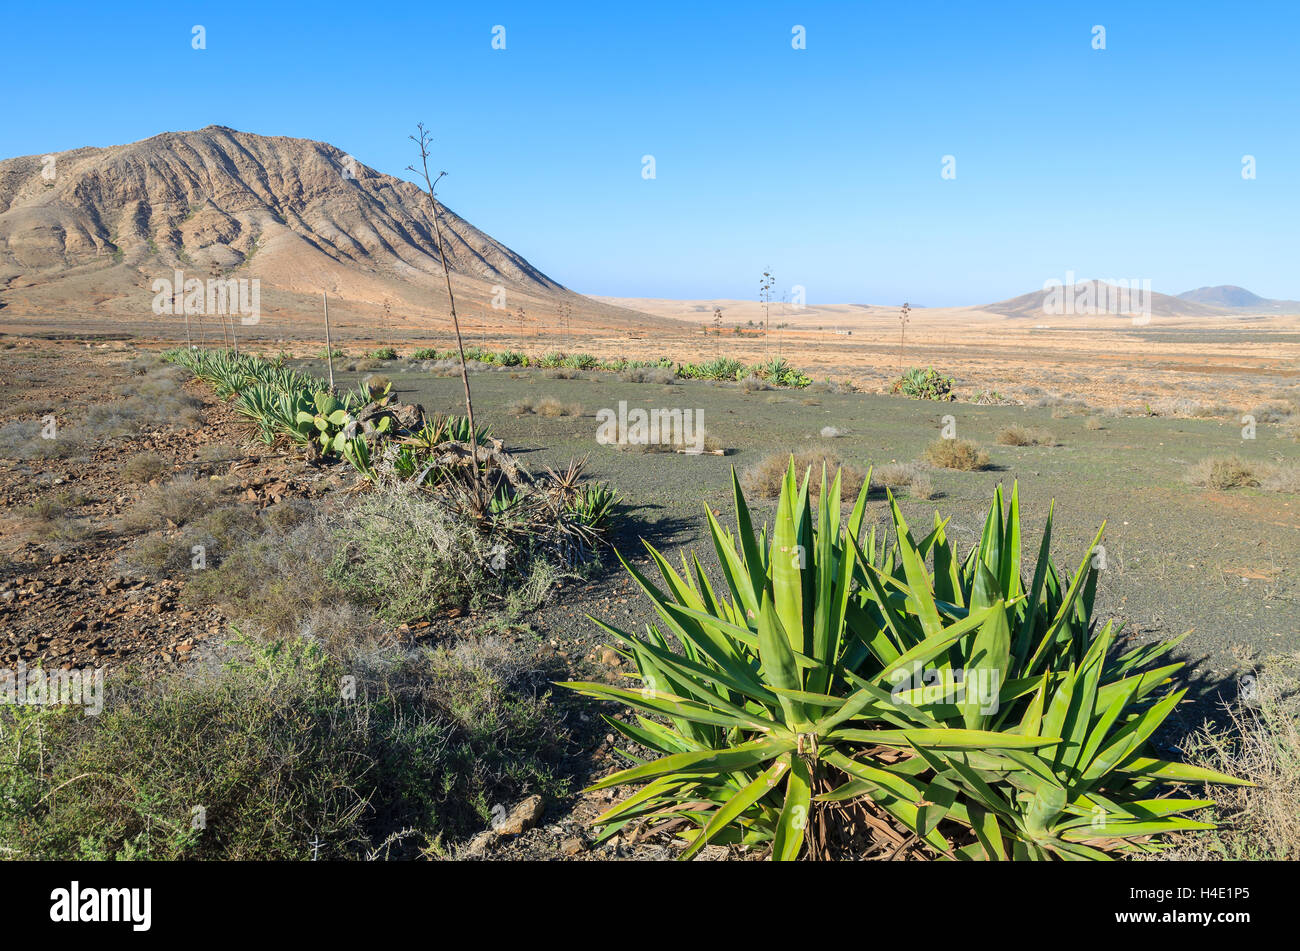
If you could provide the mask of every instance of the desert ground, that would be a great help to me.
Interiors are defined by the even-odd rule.
[[[634,631],[655,617],[612,553],[647,570],[643,539],[674,559],[691,550],[716,573],[703,507],[728,517],[731,469],[751,473],[773,454],[812,451],[859,470],[899,465],[924,478],[894,487],[908,518],[925,523],[936,508],[951,519],[948,533],[962,548],[976,541],[993,486],[1018,483],[1026,522],[1036,532],[1055,504],[1054,557],[1071,568],[1103,522],[1105,554],[1097,611],[1124,624],[1124,637],[1134,645],[1191,631],[1178,656],[1189,661],[1190,697],[1156,743],[1171,744],[1238,695],[1242,674],[1263,675],[1300,653],[1300,494],[1296,490],[1300,456],[1291,391],[1300,336],[1280,317],[1250,328],[1112,325],[1073,329],[1013,326],[995,315],[918,312],[899,356],[894,314],[871,311],[839,317],[854,333],[834,336],[824,312],[768,338],[746,332],[706,336],[686,322],[676,335],[551,331],[512,336],[507,326],[464,327],[468,345],[700,360],[719,354],[753,362],[779,354],[820,381],[800,390],[610,373],[471,364],[477,417],[534,473],[586,457],[586,474],[617,491],[623,512],[605,553],[578,575],[561,579],[529,610],[454,609],[375,633],[382,643],[416,648],[504,638],[535,693],[559,679],[618,680],[624,664],[588,616]],[[156,683],[221,666],[256,620],[201,585],[166,551],[183,535],[177,522],[149,507],[174,480],[191,477],[209,486],[203,505],[226,511],[236,539],[243,519],[304,505],[348,507],[358,488],[346,467],[309,464],[292,451],[251,442],[247,425],[206,388],[157,362],[175,336],[84,332],[75,321],[38,331],[9,322],[0,338],[1,446],[0,607],[6,661],[133,671]],[[445,844],[453,853],[502,858],[658,858],[673,854],[671,841],[625,837],[589,850],[587,824],[611,794],[575,792],[613,767],[613,736],[573,696],[549,699],[565,731],[541,821],[517,837],[465,837]],[[340,389],[382,374],[400,402],[419,404],[429,413],[456,413],[464,402],[459,374],[449,362],[409,359],[414,346],[448,346],[450,338],[436,329],[403,338],[343,322],[333,337],[335,378]],[[714,454],[641,453],[598,443],[596,413],[622,403],[700,411]],[[284,350],[292,367],[322,376],[328,371],[310,324],[261,325],[241,337],[244,348],[270,356]],[[1224,488],[1192,484],[1188,477],[1200,460],[1229,455],[1285,475],[1277,484]],[[956,377],[954,402],[911,400],[885,392],[900,363],[936,366]],[[945,424],[988,452],[982,471],[952,471],[922,461]],[[77,437],[54,457],[29,453],[32,430],[51,413]],[[1039,433],[1040,445],[1003,445],[998,434],[1016,424]],[[870,496],[868,519],[884,528],[888,505],[879,489]],[[1243,438],[1242,413],[1257,416],[1254,438]],[[396,347],[396,360],[369,355],[380,345]],[[772,516],[771,500],[754,499],[759,518]],[[529,410],[541,401],[563,408],[553,415]],[[320,636],[342,621],[316,620]]]
[[[816,379],[847,383],[865,392],[885,393],[905,366],[933,367],[954,378],[956,391],[965,399],[1011,400],[1023,403],[1054,399],[1081,400],[1099,410],[1110,407],[1136,412],[1164,401],[1185,400],[1181,414],[1245,412],[1266,401],[1291,399],[1300,378],[1300,315],[1213,317],[1156,317],[1140,325],[1125,317],[1015,319],[976,308],[914,308],[901,343],[898,309],[882,307],[809,308],[805,315],[771,309],[771,333],[762,333],[763,306],[752,302],[717,301],[725,313],[719,334],[710,319],[715,302],[679,302],[608,298],[619,319],[611,321],[590,313],[566,326],[563,317],[542,312],[521,322],[487,309],[462,316],[465,344],[537,354],[552,351],[590,353],[602,359],[703,361],[720,355],[754,363],[780,356]],[[357,308],[331,303],[333,345],[362,354],[381,346],[449,348],[454,341],[447,318],[391,318],[387,323],[370,308]],[[20,316],[0,310],[0,332],[13,336],[91,338],[120,335],[127,339],[173,346],[186,340],[182,319],[149,316],[114,319],[110,330],[99,317],[62,314]],[[239,336],[251,347],[305,354],[324,346],[324,324],[318,303],[263,314],[256,326],[238,327]],[[221,332],[210,318],[204,327],[192,320],[194,341],[220,342]],[[659,319],[647,327],[630,326],[621,315],[636,312]]]

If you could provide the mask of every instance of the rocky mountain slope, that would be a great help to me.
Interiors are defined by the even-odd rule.
[[[216,125],[196,131],[167,133],[126,145],[0,160],[0,302],[6,317],[95,312],[110,317],[148,319],[154,279],[171,279],[178,268],[188,277],[259,278],[264,309],[285,314],[315,307],[324,291],[346,312],[440,321],[446,315],[446,296],[428,196],[410,182],[376,172],[334,146],[310,140],[249,134]],[[652,324],[654,319],[595,302],[566,290],[523,257],[444,207],[441,228],[461,312],[508,322],[521,307],[527,319],[583,320],[584,315]]]

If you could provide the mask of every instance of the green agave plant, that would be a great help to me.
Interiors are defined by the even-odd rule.
[[[309,441],[314,428],[297,424],[298,412],[305,412],[314,405],[309,391],[303,390],[284,391],[264,382],[247,387],[241,391],[232,404],[233,410],[253,421],[257,428],[258,437],[267,445],[271,445],[279,434],[284,433],[296,442],[303,444]]]
[[[863,531],[870,475],[844,523],[839,473],[828,486],[824,471],[814,514],[808,473],[800,485],[790,461],[772,528],[756,533],[734,470],[735,535],[707,513],[726,588],[714,589],[696,556],[679,571],[647,544],[664,588],[623,562],[652,602],[659,619],[640,637],[597,621],[635,666],[638,687],[574,681],[563,685],[595,698],[617,701],[637,711],[631,723],[608,717],[613,728],[658,756],[610,775],[590,787],[635,786],[637,791],[596,820],[606,838],[633,822],[675,831],[689,841],[683,859],[710,843],[762,846],[777,860],[822,853],[846,807],[906,829],[931,857],[958,859],[1095,859],[1158,848],[1153,835],[1209,827],[1184,816],[1211,801],[1160,796],[1169,783],[1239,783],[1232,777],[1148,756],[1146,742],[1184,694],[1169,685],[1178,664],[1150,668],[1177,640],[1114,655],[1111,624],[1098,633],[1091,617],[1098,573],[1092,562],[1097,537],[1068,583],[1050,560],[1051,514],[1030,577],[1023,576],[1018,490],[1006,501],[998,488],[978,545],[959,560],[937,514],[932,531],[917,542],[891,495],[894,545]]]
[[[591,483],[577,488],[565,506],[567,512],[581,524],[594,529],[603,530],[609,527],[613,520],[616,508],[620,500],[614,490],[604,483]]]

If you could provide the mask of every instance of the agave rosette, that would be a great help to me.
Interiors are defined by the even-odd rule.
[[[1051,514],[1028,585],[1022,577],[1018,491],[1013,490],[1007,511],[998,488],[979,544],[959,560],[937,514],[932,531],[917,542],[891,496],[894,545],[863,531],[870,476],[842,524],[840,477],[822,478],[814,515],[807,474],[800,484],[791,463],[783,482],[772,531],[757,534],[734,471],[735,534],[707,514],[726,588],[715,588],[695,555],[679,570],[647,544],[664,587],[623,562],[650,599],[659,619],[641,637],[596,620],[636,668],[637,687],[573,681],[564,686],[633,708],[632,720],[606,719],[627,738],[658,755],[612,774],[590,787],[636,786],[636,792],[595,820],[605,838],[632,824],[672,830],[688,841],[684,859],[710,843],[762,846],[779,860],[802,854],[809,826],[828,804],[866,801],[923,843],[930,856],[954,858],[1102,858],[1116,851],[1152,848],[1150,836],[1206,826],[1184,816],[1210,801],[1158,797],[1166,783],[1238,782],[1230,777],[1147,756],[1146,742],[1183,695],[1168,688],[1177,665],[1148,667],[1177,640],[1111,656],[1115,632],[1109,624],[1098,634],[1091,617],[1097,579],[1093,556],[1100,532],[1067,585],[1050,559]],[[921,671],[941,686],[914,685]]]

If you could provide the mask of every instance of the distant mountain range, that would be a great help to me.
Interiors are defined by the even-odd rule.
[[[1235,285],[1203,287],[1174,296],[1158,293],[1145,288],[1126,288],[1101,281],[1091,280],[1046,288],[987,305],[981,309],[1006,316],[1044,319],[1111,314],[1124,315],[1148,314],[1154,317],[1221,316],[1263,314],[1300,314],[1300,301],[1266,299]]]
[[[69,316],[152,322],[159,313],[155,284],[192,281],[258,284],[263,310],[290,325],[319,311],[322,291],[329,294],[332,311],[364,323],[378,316],[446,322],[447,296],[428,197],[413,183],[376,172],[333,145],[305,139],[258,135],[212,125],[194,132],[167,132],[135,143],[0,160],[0,311],[7,317]],[[711,319],[713,302],[594,299],[569,291],[514,251],[442,206],[441,223],[458,310],[481,326],[506,325],[522,333],[548,326],[665,327],[667,318],[694,322]],[[1238,286],[1216,286],[1172,296],[1154,293],[1120,304],[1156,316],[1221,316],[1300,313],[1300,302],[1264,299]],[[1089,280],[972,309],[1037,320],[1110,312],[1118,293],[1110,284]],[[776,322],[836,321],[874,308],[838,304],[787,311],[783,303]],[[724,302],[733,317],[749,313],[742,302]]]

